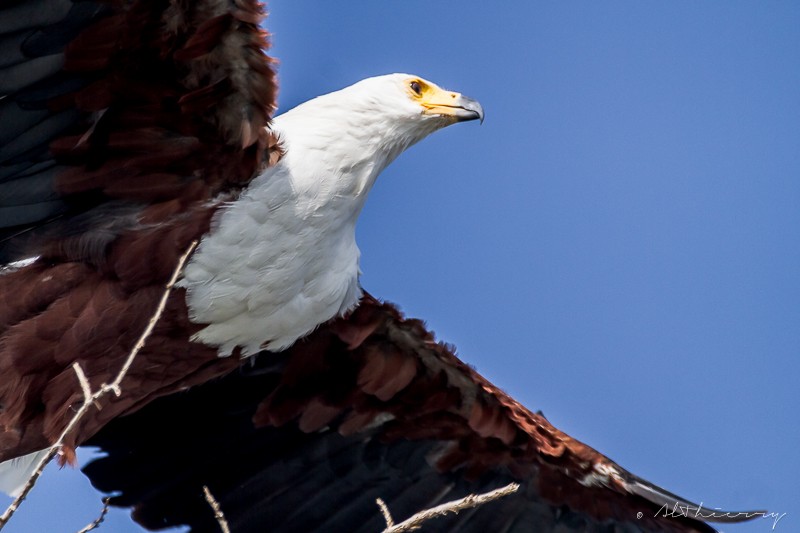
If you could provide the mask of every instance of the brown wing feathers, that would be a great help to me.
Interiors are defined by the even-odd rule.
[[[511,481],[522,482],[521,492],[479,511],[431,524],[430,531],[521,531],[565,530],[600,531],[612,526],[647,531],[712,531],[698,521],[655,518],[659,506],[611,481],[607,486],[585,486],[580,483],[596,463],[620,468],[599,453],[560,432],[539,415],[533,414],[458,360],[447,346],[436,342],[419,321],[404,319],[394,307],[367,298],[346,323],[352,326],[370,324],[370,332],[361,344],[351,349],[338,336],[342,323],[327,325],[282,354],[264,353],[224,378],[157,401],[132,416],[115,420],[91,441],[110,455],[85,468],[92,481],[103,491],[119,491],[118,503],[136,506],[135,515],[146,525],[192,524],[195,532],[213,528],[213,519],[203,507],[201,485],[209,485],[238,531],[262,531],[265,524],[279,531],[380,531],[380,517],[373,498],[383,497],[398,518],[475,491],[489,490]],[[143,438],[138,429],[173,426],[176,415],[196,408],[197,420],[159,433],[159,439]],[[156,466],[141,465],[152,460]]]
[[[29,235],[25,250],[6,248],[20,240],[2,239],[7,260],[26,254],[83,259],[81,252],[98,248],[81,244],[102,228],[112,212],[95,208],[113,199],[137,206],[169,202],[175,204],[171,210],[160,210],[164,220],[226,189],[246,184],[261,164],[271,143],[264,129],[274,104],[275,82],[270,60],[264,55],[266,35],[255,23],[263,17],[260,3],[251,0],[172,3],[141,0],[137,2],[57,2],[66,12],[63,20],[51,21],[55,15],[34,20],[44,27],[24,30],[25,43],[43,34],[61,44],[58,52],[44,57],[59,61],[54,73],[36,68],[38,56],[12,66],[24,73],[30,71],[28,86],[10,86],[3,104],[14,129],[32,138],[19,149],[6,145],[2,150],[18,158],[35,147],[36,158],[59,170],[49,172],[39,196],[29,197],[35,179],[29,168],[16,169],[17,160],[3,162],[8,175],[0,183],[2,203],[40,208],[53,201],[62,207],[42,210],[42,217],[0,217],[7,235]],[[82,213],[80,235],[68,231],[70,219]],[[27,46],[21,55],[42,54],[40,48]],[[114,234],[124,231],[125,227],[114,227]],[[125,222],[128,230],[135,219]]]
[[[39,254],[44,260],[0,277],[0,460],[42,448],[62,430],[72,405],[81,398],[71,363],[78,360],[95,386],[113,377],[149,319],[180,254],[207,231],[214,208],[210,200],[235,194],[265,163],[274,142],[264,130],[275,98],[275,82],[270,60],[264,54],[266,35],[257,25],[263,15],[260,3],[252,1],[142,2],[56,2],[57,9],[33,17],[31,28],[10,28],[11,37],[27,42],[45,32],[62,45],[55,53],[60,67],[46,72],[37,67],[38,55],[13,66],[29,75],[29,83],[9,88],[0,105],[10,109],[18,129],[35,132],[28,148],[0,162],[5,173],[0,185],[0,223],[6,227],[1,251],[4,261]],[[110,419],[154,397],[231,370],[236,359],[205,367],[218,359],[212,349],[188,343],[188,336],[198,328],[187,320],[182,291],[175,291],[162,321],[124,384],[126,394],[118,400],[107,399],[105,407],[85,423],[75,440],[82,441]],[[16,216],[6,207],[45,207],[38,216]],[[68,115],[73,120],[59,128],[29,126]],[[20,55],[45,52],[27,48]],[[26,9],[19,3],[8,10]]]

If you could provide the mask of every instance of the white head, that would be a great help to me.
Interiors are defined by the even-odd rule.
[[[407,74],[389,74],[365,79],[347,88],[318,98],[303,105],[308,105],[318,101],[327,107],[333,103],[346,106],[349,112],[362,115],[364,121],[376,125],[394,135],[400,134],[408,136],[409,145],[419,141],[432,132],[459,121],[476,120],[483,120],[483,110],[478,102],[455,92],[445,90],[433,83],[418,76]]]
[[[379,173],[404,150],[439,129],[457,122],[484,119],[483,109],[478,102],[455,92],[448,91],[418,76],[407,74],[392,74],[365,79],[344,89],[312,99],[276,118],[273,126],[282,138],[287,157],[308,157],[311,150],[316,154],[314,159],[337,173],[360,176],[360,191],[368,190]]]

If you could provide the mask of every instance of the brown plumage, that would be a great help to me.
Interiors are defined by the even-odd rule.
[[[713,531],[709,526],[694,520],[657,517],[660,505],[631,493],[625,484],[644,483],[596,451],[558,430],[540,415],[532,413],[459,360],[445,344],[436,342],[420,321],[406,319],[392,306],[367,297],[349,319],[326,325],[282,354],[263,353],[222,380],[199,386],[175,398],[163,398],[136,415],[117,420],[91,441],[111,454],[86,467],[88,475],[103,490],[120,492],[117,502],[136,506],[135,516],[145,525],[189,523],[200,530],[207,516],[191,489],[207,483],[230,511],[229,518],[244,531],[255,530],[254,513],[271,526],[296,531],[377,531],[380,524],[373,500],[365,496],[346,512],[333,503],[344,485],[383,486],[379,494],[400,516],[461,496],[463,490],[487,490],[512,480],[523,483],[520,493],[488,507],[478,526],[464,519],[464,531],[495,531],[492,525],[546,507],[545,515],[520,521],[513,531],[546,530],[571,527],[577,530],[599,530],[610,525],[642,531]],[[371,462],[362,446],[379,446],[411,465],[414,442],[425,460],[413,467],[383,465],[364,473],[361,468],[339,470],[338,462]],[[276,515],[285,515],[284,492],[297,492],[296,499],[316,497],[328,502],[320,516],[297,516],[275,526]],[[425,493],[429,490],[416,476],[439,476],[445,485],[411,506],[391,488],[396,476],[406,476],[409,490]],[[161,457],[161,449],[134,435],[139,427],[179,424],[177,428],[161,432],[161,436],[188,456],[178,459],[171,450]],[[207,424],[226,428],[221,432],[188,430],[173,415],[196,403],[210,409],[197,414]],[[368,324],[374,326],[361,344],[351,348],[336,333],[344,325]],[[579,483],[599,464],[617,469],[622,479],[588,487]],[[231,454],[271,456],[250,471],[231,466]],[[334,473],[338,481],[305,488],[303,478],[317,476],[317,469]],[[202,450],[204,470],[197,474],[185,446]],[[244,498],[259,511],[237,512],[239,498]],[[287,477],[284,465],[297,462],[304,466]],[[432,530],[447,530],[460,522],[454,518],[447,525],[432,524]],[[164,465],[159,468],[141,466],[149,460]],[[240,487],[253,486],[255,493],[242,494]],[[283,440],[289,439],[296,444],[284,450]],[[317,451],[301,455],[306,447]],[[266,482],[270,489],[255,489]]]

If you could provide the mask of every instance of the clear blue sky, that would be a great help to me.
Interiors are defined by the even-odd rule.
[[[374,74],[412,72],[480,100],[486,111],[486,123],[457,125],[431,137],[402,156],[380,177],[359,224],[364,286],[375,295],[399,304],[409,315],[425,319],[440,338],[456,345],[462,358],[531,409],[541,409],[555,425],[605,453],[626,468],[687,498],[732,509],[765,507],[785,515],[774,531],[800,531],[800,275],[800,3],[788,1],[626,2],[343,2],[272,0],[269,24],[280,67],[282,109]],[[52,470],[10,532],[73,532],[92,520],[101,505],[79,473]],[[119,511],[100,531],[137,532]],[[767,533],[773,522],[724,527],[730,533]]]

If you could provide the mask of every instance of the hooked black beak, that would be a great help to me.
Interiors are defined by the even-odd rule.
[[[484,119],[484,112],[482,107],[478,101],[462,95],[457,98],[456,116],[458,121],[480,120],[481,125]]]

